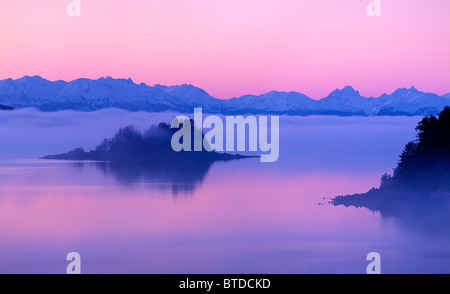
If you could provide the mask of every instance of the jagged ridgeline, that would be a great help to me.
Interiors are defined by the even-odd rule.
[[[450,103],[450,93],[442,96],[432,93],[422,92],[414,87],[408,88],[400,88],[389,94],[384,94],[376,98],[363,96],[351,86],[347,86],[342,89],[336,89],[327,96],[319,100],[313,99],[299,92],[272,91],[261,95],[245,95],[240,97],[228,99],[218,99],[212,96],[202,89],[192,85],[166,86],[161,85],[149,86],[143,83],[137,84],[130,79],[115,79],[108,77],[95,80],[82,78],[67,82],[61,80],[52,82],[38,76],[26,76],[17,80],[10,79],[0,80],[0,104],[18,108],[34,107],[42,111],[56,111],[67,110],[92,111],[109,108],[117,108],[132,111],[147,111],[151,112],[170,111],[175,111],[179,113],[190,113],[194,107],[201,107],[205,113],[214,113],[226,115],[262,114],[317,115],[338,115],[342,116],[357,115],[369,116],[376,115],[425,115],[436,114]]]
[[[123,163],[137,164],[156,163],[160,162],[165,163],[191,163],[219,161],[245,158],[245,156],[213,152],[205,151],[207,150],[186,152],[187,151],[176,152],[172,149],[171,142],[172,136],[178,129],[172,128],[166,123],[160,123],[156,126],[154,125],[149,129],[142,133],[132,126],[128,126],[118,130],[113,138],[106,139],[93,150],[89,151],[85,151],[82,147],[76,148],[66,153],[45,156],[41,159],[78,160],[109,161]],[[198,129],[192,127],[191,134],[191,138],[194,138],[194,132],[202,132]],[[180,129],[184,123],[181,121]],[[190,125],[194,125],[192,119]],[[193,151],[193,141],[192,139],[192,149]],[[205,134],[202,133],[202,139]]]
[[[405,147],[399,158],[399,162],[392,175],[386,174],[382,176],[380,190],[393,190],[432,191],[445,191],[450,192],[450,109],[448,106],[437,116],[432,115],[424,117],[419,123],[416,128],[417,132],[417,140],[409,142]]]

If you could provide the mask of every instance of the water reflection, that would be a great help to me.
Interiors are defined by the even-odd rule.
[[[287,117],[280,132],[280,160],[273,164],[261,164],[258,158],[195,166],[198,171],[181,164],[166,169],[133,166],[119,168],[103,163],[48,161],[0,163],[0,273],[65,273],[67,263],[65,257],[69,251],[78,251],[83,257],[83,273],[242,273],[365,273],[367,252],[376,251],[382,255],[383,273],[450,273],[450,238],[444,234],[428,235],[431,231],[440,229],[449,218],[441,218],[436,210],[448,211],[448,203],[435,209],[417,206],[417,211],[408,216],[412,209],[395,210],[388,201],[385,207],[371,210],[340,206],[314,205],[326,197],[367,191],[379,183],[379,176],[393,166],[405,142],[413,137],[414,118],[341,118]],[[9,137],[0,149],[11,143],[17,149],[29,146],[36,154],[33,158],[77,146],[85,135],[76,123],[56,137],[54,129],[27,130],[31,134],[38,134],[39,138],[33,141],[27,136],[27,143],[21,144]],[[193,197],[170,197],[174,185],[179,194],[190,193]],[[99,131],[91,140],[90,147],[106,132]],[[117,128],[107,121],[111,132]],[[55,145],[54,140],[62,142],[67,145]],[[403,225],[416,230],[403,230]],[[27,128],[34,125],[23,123]]]
[[[447,192],[439,194],[398,192],[386,192],[378,189],[374,189],[364,194],[349,195],[334,199],[334,205],[340,205],[358,207],[364,207],[375,212],[379,212],[382,217],[387,218],[393,218],[405,229],[417,231],[424,234],[441,234],[450,235],[450,196]]]
[[[71,164],[76,170],[81,170],[85,167],[95,167],[105,178],[111,178],[119,185],[128,187],[137,186],[143,186],[160,191],[165,193],[170,192],[174,197],[181,196],[188,196],[193,195],[196,189],[200,187],[211,167],[215,163],[212,161],[198,161],[194,164],[190,165],[174,162],[144,163],[138,164],[134,163],[104,162],[75,162]]]

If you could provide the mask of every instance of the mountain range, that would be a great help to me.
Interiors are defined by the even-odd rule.
[[[247,95],[226,100],[216,99],[200,88],[191,85],[167,86],[159,85],[149,86],[143,83],[137,84],[130,79],[116,79],[108,77],[95,80],[82,78],[70,82],[62,81],[50,81],[38,76],[25,76],[19,79],[6,79],[0,81],[0,105],[16,108],[34,107],[42,111],[57,111],[64,110],[93,111],[106,108],[118,108],[133,111],[172,111],[191,113],[194,107],[202,107],[204,113],[237,114],[278,114],[301,115],[339,115],[343,116],[358,115],[366,116],[381,115],[425,115],[438,114],[446,105],[450,105],[450,93],[440,96],[436,94],[419,91],[414,87],[408,88],[400,88],[390,94],[384,94],[379,97],[364,97],[357,91],[350,86],[335,90],[326,97],[316,100],[298,92],[287,92],[273,91],[260,95]]]

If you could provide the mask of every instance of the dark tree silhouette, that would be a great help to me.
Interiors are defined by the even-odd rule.
[[[248,156],[234,155],[222,153],[218,153],[214,151],[210,152],[203,149],[202,151],[186,151],[176,152],[172,149],[171,142],[172,135],[179,129],[173,129],[166,123],[161,123],[157,126],[153,126],[142,134],[132,126],[119,129],[113,138],[105,139],[93,150],[86,152],[81,146],[75,149],[66,153],[45,156],[41,159],[86,160],[119,162],[128,164],[161,163],[170,163],[174,165],[186,164],[221,160],[229,160],[249,157]],[[201,131],[195,128],[191,128],[191,138],[194,138],[194,133]],[[191,140],[191,150],[194,150],[194,140]],[[202,141],[205,136],[202,132]],[[192,120],[191,126],[195,125]],[[181,122],[180,128],[183,126]]]
[[[450,108],[446,107],[437,117],[432,115],[423,118],[416,127],[417,132],[417,140],[408,143],[399,157],[398,165],[394,170],[392,177],[383,177],[380,189],[392,189],[430,191],[450,191]]]
[[[373,188],[366,193],[334,197],[330,202],[334,205],[365,207],[371,210],[380,212],[382,216],[392,216],[397,218],[406,226],[424,231],[428,233],[432,232],[450,234],[450,108],[446,107],[438,116],[424,117],[417,126],[417,140],[408,143],[399,157],[399,162],[392,175],[384,174],[381,178],[381,183],[378,189]]]
[[[213,163],[217,161],[226,161],[236,159],[246,158],[249,156],[234,155],[222,153],[204,151],[184,151],[176,152],[172,149],[171,142],[172,136],[179,129],[173,129],[166,123],[161,123],[141,133],[132,126],[128,126],[118,130],[114,137],[104,140],[93,150],[87,152],[81,147],[75,149],[66,153],[54,155],[47,155],[42,159],[60,159],[82,161],[91,160],[96,162],[90,163],[77,162],[76,164],[94,164],[102,171],[105,176],[113,176],[120,184],[129,185],[138,182],[152,183],[151,187],[157,187],[164,190],[170,189],[175,197],[180,194],[191,194],[194,190],[203,180]],[[192,127],[191,134],[192,139],[195,132],[201,131]],[[192,149],[195,140],[191,140]],[[191,126],[195,125],[191,120]]]
[[[3,105],[0,104],[0,110],[14,110],[14,107],[7,106]]]

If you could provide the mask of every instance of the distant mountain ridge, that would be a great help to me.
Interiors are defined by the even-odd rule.
[[[247,95],[226,100],[216,99],[202,89],[191,85],[165,86],[158,84],[152,87],[143,83],[137,84],[130,79],[116,79],[108,77],[95,80],[82,78],[70,82],[60,81],[52,82],[38,76],[25,76],[19,79],[6,79],[0,81],[0,105],[16,108],[34,107],[42,111],[76,110],[81,111],[92,111],[107,108],[118,108],[133,111],[152,111],[156,112],[169,110],[181,112],[192,112],[194,107],[202,107],[204,113],[239,114],[278,114],[301,115],[339,115],[343,116],[358,115],[368,116],[379,115],[425,115],[438,114],[445,106],[450,105],[450,93],[440,96],[436,94],[422,92],[413,87],[408,89],[400,88],[390,94],[384,94],[377,98],[361,96],[359,92],[349,86],[335,90],[326,97],[316,100],[298,92],[287,92],[273,91],[260,95]]]

